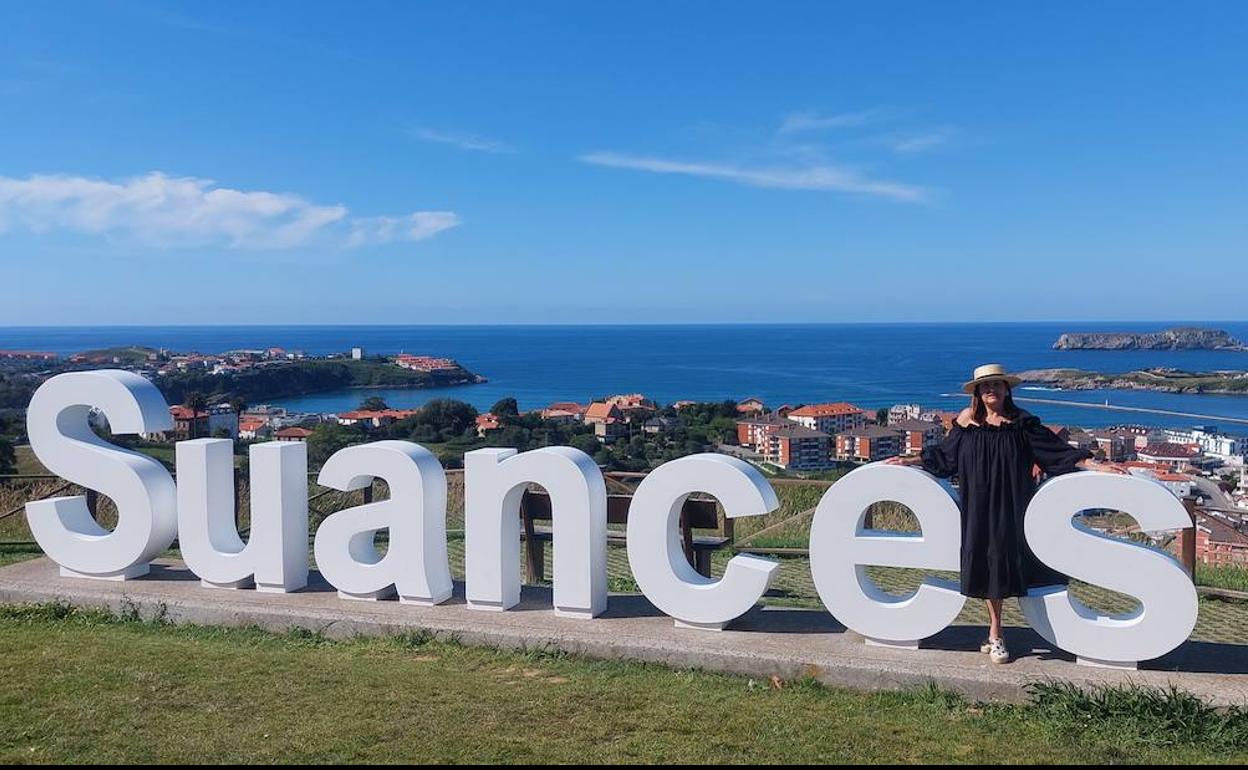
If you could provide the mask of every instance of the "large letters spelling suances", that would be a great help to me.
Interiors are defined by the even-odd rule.
[[[187,567],[208,587],[288,592],[306,587],[308,573],[307,447],[300,443],[265,442],[250,447],[251,529],[245,544],[233,522],[232,444],[226,439],[181,441],[176,448],[177,481],[154,459],[107,443],[91,429],[91,410],[103,412],[114,434],[137,434],[171,429],[168,406],[153,384],[127,371],[104,370],[56,375],[39,388],[28,409],[28,432],[34,453],[54,474],[113,498],[119,519],[111,532],[96,523],[81,496],[29,502],[29,525],[39,544],[67,577],[124,580],[148,574],[150,562],[177,538]],[[1062,585],[1034,591],[1020,602],[1030,623],[1046,640],[1092,664],[1128,666],[1163,655],[1182,643],[1194,628],[1198,602],[1190,578],[1169,554],[1087,530],[1074,517],[1086,509],[1124,510],[1149,531],[1185,528],[1191,522],[1179,501],[1157,483],[1140,478],[1084,472],[1053,479],[1040,488],[1026,513],[1025,534],[1031,549],[1046,564],[1075,578],[1136,597],[1141,607],[1125,616],[1102,616],[1080,603]],[[912,647],[951,624],[965,601],[949,584],[927,579],[911,597],[897,597],[880,590],[866,574],[869,565],[957,571],[960,516],[950,493],[922,470],[876,464],[855,470],[829,488],[816,509],[810,532],[810,567],[817,591],[830,612],[848,628],[877,643]],[[591,620],[607,606],[607,497],[603,475],[588,456],[573,448],[553,447],[520,454],[510,449],[482,449],[465,455],[465,594],[470,608],[504,612],[520,602],[519,503],[526,486],[537,483],[551,495],[554,613]],[[452,596],[445,527],[447,485],[444,471],[430,451],[408,441],[384,441],[345,448],[325,462],[318,483],[342,491],[364,488],[380,478],[389,485],[390,498],[333,513],[315,532],[315,557],[322,576],[346,599],[377,600],[396,593],[401,602],[434,606]],[[641,592],[680,626],[718,630],[754,607],[779,569],[776,562],[746,554],[732,557],[720,579],[705,578],[688,565],[677,533],[681,505],[693,492],[714,495],[728,517],[762,515],[779,507],[775,491],[759,471],[743,461],[715,453],[676,459],[652,471],[636,490],[629,511],[626,537],[628,561]],[[880,500],[902,503],[915,513],[922,531],[914,535],[863,529],[866,509]],[[373,541],[382,529],[390,534],[386,554],[379,553]]]

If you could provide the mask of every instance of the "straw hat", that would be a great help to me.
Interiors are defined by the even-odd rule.
[[[1019,377],[1007,374],[1003,366],[994,363],[980,366],[975,369],[971,380],[963,384],[963,391],[968,394],[972,394],[976,386],[980,383],[997,380],[1003,381],[1013,387],[1022,381]]]

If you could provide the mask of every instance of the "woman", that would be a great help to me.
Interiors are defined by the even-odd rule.
[[[981,647],[995,664],[1008,662],[1010,658],[1002,637],[1001,622],[1003,598],[1025,596],[1029,587],[1067,583],[1067,578],[1040,563],[1024,540],[1023,515],[1037,486],[1032,468],[1037,465],[1048,475],[1058,475],[1080,469],[1117,470],[1091,461],[1092,452],[1068,446],[1032,415],[1014,405],[1010,388],[1021,381],[998,364],[980,365],[962,389],[971,396],[971,406],[961,411],[941,445],[926,448],[919,456],[890,458],[889,464],[920,466],[937,477],[958,476],[962,527],[961,566],[961,594],[986,599],[990,620],[989,638]]]

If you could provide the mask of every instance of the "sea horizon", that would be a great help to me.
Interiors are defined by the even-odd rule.
[[[227,328],[401,328],[560,327],[612,328],[617,327],[746,327],[825,326],[888,326],[1007,325],[1096,324],[1118,324],[1136,326],[1159,325],[1158,331],[1183,326],[1246,325],[1248,319],[1178,320],[1155,320],[1037,319],[1012,320],[990,319],[962,319],[958,320],[907,320],[735,322],[729,321],[688,322],[680,321],[583,323],[579,322],[507,322],[491,321],[475,323],[381,323],[359,322],[325,323],[225,323],[65,324],[0,324],[0,333],[6,330],[81,329]],[[1095,330],[1107,333],[1113,330]]]
[[[847,401],[870,411],[898,403],[916,403],[931,409],[954,410],[966,401],[959,389],[976,365],[998,361],[1012,371],[1064,367],[1109,372],[1164,366],[1193,370],[1248,369],[1248,353],[1228,351],[1057,351],[1050,346],[1062,332],[1158,331],[1184,325],[1215,326],[1240,339],[1248,338],[1248,322],[1151,321],[1147,322],[1048,321],[976,322],[933,321],[698,324],[392,324],[192,325],[0,327],[0,349],[42,350],[63,355],[93,349],[136,344],[182,352],[220,353],[228,350],[276,346],[318,356],[363,347],[366,355],[407,352],[451,357],[489,379],[488,383],[433,389],[346,390],[271,400],[274,404],[298,411],[337,412],[355,408],[365,396],[379,395],[395,408],[415,408],[434,398],[457,398],[484,412],[501,398],[516,397],[521,409],[537,409],[558,401],[586,402],[616,393],[640,392],[664,404],[684,399],[714,401],[760,397],[769,405]],[[1020,390],[1018,396],[1165,410],[1208,415],[1206,420],[1050,404],[1026,405],[1047,422],[1098,427],[1129,422],[1178,427],[1219,420],[1248,420],[1248,397],[1113,390],[1080,391]],[[1231,432],[1248,433],[1248,425],[1226,424]]]

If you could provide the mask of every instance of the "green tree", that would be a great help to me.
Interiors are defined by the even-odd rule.
[[[6,439],[0,437],[0,474],[11,474],[16,472],[16,457],[13,445]]]
[[[600,441],[592,434],[578,434],[570,438],[569,443],[570,446],[584,452],[592,457],[601,449],[602,445]]]
[[[512,397],[506,397],[498,401],[491,407],[490,412],[501,418],[504,417],[515,417],[519,416],[517,400]]]
[[[358,426],[344,426],[334,423],[322,423],[315,428],[307,440],[307,448],[309,459],[314,465],[321,465],[332,455],[339,450],[348,446],[366,441],[367,436],[364,430]]]
[[[207,399],[200,391],[193,391],[187,394],[184,404],[191,412],[190,427],[190,438],[195,440],[198,436],[198,415],[207,408]]]
[[[378,396],[370,396],[362,401],[358,408],[363,411],[384,411],[390,408],[384,399]]]
[[[464,402],[451,399],[436,399],[426,404],[420,411],[416,418],[418,422],[432,426],[434,430],[452,435],[461,435],[466,428],[475,427],[475,421],[478,413],[475,408]]]
[[[737,444],[737,424],[735,419],[723,416],[716,416],[710,421],[709,428],[710,437],[714,439],[717,443],[728,444]]]
[[[883,426],[887,425],[889,409],[883,407],[876,409],[875,424]]]
[[[516,448],[521,451],[525,451],[529,448],[530,432],[519,425],[504,426],[501,430],[493,431],[486,435],[491,446]]]

